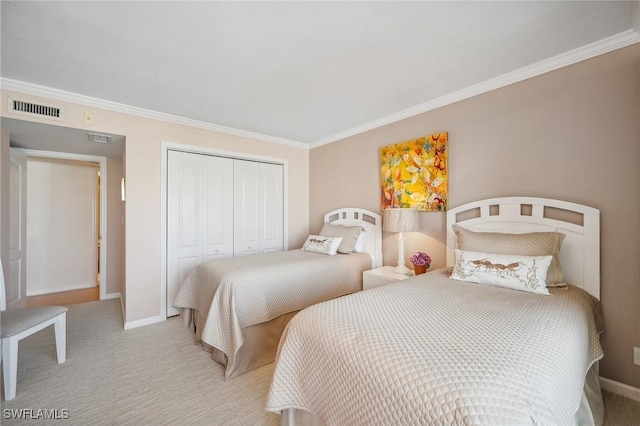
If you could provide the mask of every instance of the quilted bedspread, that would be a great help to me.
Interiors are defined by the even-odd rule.
[[[194,321],[191,310],[195,310],[204,320],[196,332],[202,341],[224,352],[227,357],[227,371],[233,370],[235,355],[243,343],[242,328],[268,321],[283,314],[297,311],[311,305],[360,290],[362,281],[362,271],[371,268],[371,256],[365,252],[331,256],[297,250],[292,250],[217,260],[203,263],[190,273],[181,285],[173,304],[176,308],[180,308],[186,323]]]
[[[602,329],[601,311],[598,300],[572,285],[566,290],[552,289],[550,296],[451,280],[444,269],[406,280],[343,297],[307,308],[293,317],[281,339],[266,410],[276,412],[290,408],[302,409],[313,413],[328,425],[488,424],[509,425],[534,424],[571,424],[580,403],[586,373],[592,364],[603,356],[598,334]]]

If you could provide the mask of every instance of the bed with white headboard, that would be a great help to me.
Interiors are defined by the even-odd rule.
[[[381,236],[382,230],[380,214],[363,209],[350,207],[331,211],[324,216],[324,225],[317,235],[309,235],[302,248],[286,251],[265,253],[205,262],[192,271],[181,284],[173,303],[180,311],[186,325],[194,330],[196,339],[211,353],[214,359],[225,366],[225,378],[229,379],[274,361],[280,336],[288,321],[300,310],[310,305],[358,291],[362,289],[362,272],[382,264]]]
[[[453,265],[456,243],[452,225],[457,224],[473,231],[518,233],[539,232],[559,232],[565,234],[560,253],[560,263],[568,283],[583,289],[595,297],[600,299],[600,227],[599,210],[592,207],[559,200],[530,197],[502,197],[482,200],[468,203],[448,210],[447,215],[447,265]]]
[[[283,424],[600,424],[603,413],[596,366],[602,354],[599,338],[602,327],[599,303],[599,212],[593,208],[563,201],[526,197],[482,199],[447,211],[447,265],[459,265],[453,224],[483,238],[498,231],[508,242],[552,237],[563,245],[557,246],[565,283],[547,289],[546,269],[539,265],[543,289],[519,288],[454,279],[456,268],[449,267],[312,306],[298,313],[289,324],[282,337],[266,409],[281,414]],[[535,254],[521,253],[511,254],[511,245],[498,248],[496,256],[518,256],[523,260],[548,260],[558,253]]]

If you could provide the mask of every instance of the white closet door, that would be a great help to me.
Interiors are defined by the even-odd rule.
[[[268,252],[283,249],[283,166],[279,165],[242,160],[235,160],[234,167],[234,215],[235,219],[234,240],[234,256]]]
[[[233,256],[233,229],[234,225],[233,198],[233,159],[202,155],[205,182],[203,194],[203,223],[204,227],[203,256],[203,261]]]
[[[260,163],[260,170],[259,170],[261,189],[260,194],[260,204],[259,208],[261,223],[260,229],[261,241],[261,252],[266,252],[283,250],[284,245],[283,238],[283,166],[274,164]]]
[[[232,205],[229,201],[232,197],[233,160],[224,158],[168,150],[167,215],[167,316],[180,314],[172,305],[180,284],[193,269],[205,260],[220,257],[228,257],[233,255],[233,216]]]
[[[260,217],[259,204],[260,196],[259,192],[260,184],[259,163],[251,161],[239,160],[234,160],[234,167],[234,256],[255,254],[260,252]]]

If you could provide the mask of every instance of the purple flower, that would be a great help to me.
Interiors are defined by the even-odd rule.
[[[411,263],[414,265],[421,266],[425,265],[428,267],[430,266],[431,260],[430,256],[423,252],[416,252],[410,259]]]

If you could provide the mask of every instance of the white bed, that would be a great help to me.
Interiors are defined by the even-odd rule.
[[[382,265],[381,238],[381,218],[377,213],[357,208],[344,208],[327,213],[324,218],[326,226],[336,232],[334,225],[361,228],[364,238],[362,247],[348,254],[326,255],[299,249],[282,252],[274,252],[205,262],[190,273],[181,285],[173,304],[179,309],[186,325],[194,330],[196,339],[212,354],[213,359],[226,366],[224,378],[229,379],[252,369],[273,362],[281,334],[289,320],[300,310],[310,305],[362,290],[362,271]]]
[[[560,263],[569,286],[539,290],[552,293],[547,295],[450,279],[451,269],[440,270],[316,305],[301,311],[289,324],[282,336],[266,409],[281,414],[283,424],[602,424],[603,411],[598,378],[598,360],[603,356],[598,334],[603,330],[599,303],[599,212],[593,208],[554,200],[524,197],[510,197],[478,201],[448,210],[448,265],[454,265],[455,244],[454,223],[471,231],[521,234],[533,232],[560,233],[565,235],[560,252]]]

